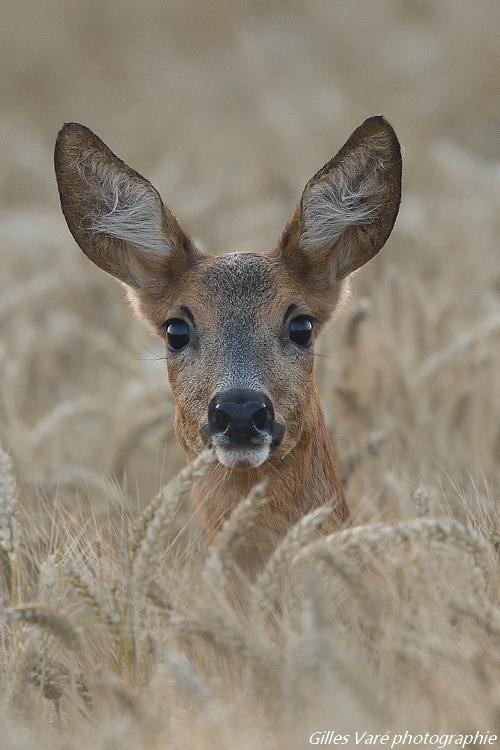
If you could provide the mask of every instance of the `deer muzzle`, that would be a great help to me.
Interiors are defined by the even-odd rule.
[[[206,442],[212,442],[220,462],[229,467],[245,466],[255,467],[266,461],[272,450],[281,442],[285,428],[276,421],[272,402],[266,394],[255,390],[234,388],[230,390],[218,393],[211,399],[208,409],[208,424],[201,430]]]

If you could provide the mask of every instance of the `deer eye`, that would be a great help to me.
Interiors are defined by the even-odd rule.
[[[183,319],[170,319],[165,325],[165,329],[166,331],[168,344],[170,349],[177,351],[186,346],[189,341],[189,326]]]
[[[311,341],[313,329],[313,320],[308,315],[301,315],[296,317],[290,322],[289,331],[290,340],[302,346],[307,346]]]

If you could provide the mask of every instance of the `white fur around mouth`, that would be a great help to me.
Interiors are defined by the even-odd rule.
[[[267,444],[252,448],[231,448],[218,445],[215,445],[215,451],[217,458],[221,464],[229,468],[242,467],[247,467],[256,468],[266,461],[270,454],[270,446]]]

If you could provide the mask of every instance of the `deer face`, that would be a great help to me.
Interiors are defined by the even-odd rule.
[[[398,141],[390,125],[381,117],[365,121],[333,159],[311,179],[277,246],[269,253],[237,253],[211,258],[197,251],[152,185],[122,162],[86,127],[69,123],[59,133],[54,157],[63,211],[72,234],[86,255],[96,264],[125,284],[134,308],[165,341],[168,373],[176,402],[176,433],[185,450],[197,454],[207,445],[213,445],[220,463],[228,467],[247,469],[282,458],[293,450],[305,430],[313,429],[315,415],[310,407],[315,391],[313,376],[314,344],[322,326],[335,309],[348,275],[378,252],[389,235],[397,214],[400,197],[401,161]]]
[[[177,407],[177,433],[182,443],[192,451],[198,452],[204,444],[213,444],[220,462],[227,466],[258,466],[272,455],[276,458],[290,452],[299,438],[312,387],[314,327],[319,321],[305,294],[276,255],[237,253],[218,258],[201,260],[175,291],[161,315],[165,332],[169,378],[175,395]]]

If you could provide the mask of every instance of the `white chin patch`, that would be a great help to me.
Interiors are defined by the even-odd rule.
[[[256,468],[265,462],[269,456],[270,452],[270,445],[265,445],[254,448],[245,448],[233,449],[226,447],[215,445],[215,450],[217,458],[221,464],[229,468],[241,467],[239,468],[249,467]]]

